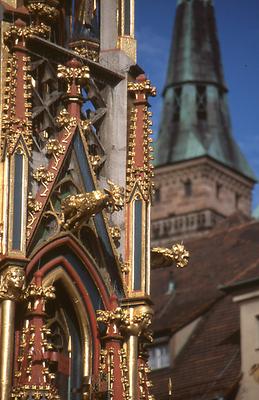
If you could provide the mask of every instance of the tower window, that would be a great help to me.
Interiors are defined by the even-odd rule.
[[[216,196],[218,200],[220,197],[220,196],[222,189],[222,184],[218,183],[216,183]]]
[[[191,180],[188,179],[188,180],[184,182],[184,193],[186,197],[190,197],[192,194],[192,184]]]
[[[174,122],[178,122],[180,118],[181,100],[182,88],[180,87],[174,89],[174,100],[173,105],[174,103],[173,110],[173,120]]]
[[[240,198],[241,198],[240,194],[236,193],[235,194],[235,208],[238,209],[239,208]]]
[[[206,120],[207,118],[207,99],[206,86],[204,86],[200,85],[196,87],[196,100],[197,114],[197,118],[200,120]]]
[[[159,203],[161,199],[161,194],[160,189],[158,186],[156,189],[155,187],[154,198],[154,203]]]

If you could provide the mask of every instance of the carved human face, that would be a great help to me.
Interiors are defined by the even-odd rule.
[[[12,268],[7,272],[6,277],[5,279],[8,284],[9,285],[17,289],[22,289],[24,285],[25,281],[25,277],[24,272],[21,268],[13,267],[15,268]]]

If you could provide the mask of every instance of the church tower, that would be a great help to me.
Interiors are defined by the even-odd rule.
[[[255,176],[232,136],[227,99],[227,90],[223,73],[213,5],[212,0],[178,0],[173,36],[166,81],[163,93],[164,102],[158,139],[156,145],[156,188],[153,211],[152,236],[154,244],[167,245],[174,238],[181,239],[204,234],[214,227],[217,222],[238,211],[249,216],[251,208],[251,197]]]

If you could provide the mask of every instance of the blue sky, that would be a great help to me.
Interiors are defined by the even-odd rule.
[[[259,0],[214,0],[221,51],[226,83],[229,89],[229,103],[232,122],[233,135],[239,144],[255,173],[259,178]],[[177,0],[136,0],[136,34],[138,41],[138,62],[158,89],[157,99],[152,100],[154,132],[157,133],[161,109],[161,93],[165,80],[176,5]],[[259,204],[259,184],[254,191],[254,205]]]

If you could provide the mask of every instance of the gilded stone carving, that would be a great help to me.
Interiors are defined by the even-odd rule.
[[[54,286],[45,287],[41,284],[31,283],[25,291],[24,297],[28,300],[27,312],[27,316],[21,333],[19,347],[19,355],[17,359],[17,369],[15,373],[16,383],[13,388],[11,397],[17,400],[22,400],[26,398],[52,400],[60,400],[54,384],[55,375],[50,368],[50,357],[53,347],[49,339],[51,332],[45,323],[45,304],[47,300],[55,298]]]
[[[50,33],[50,28],[46,25],[44,23],[32,24],[30,26],[26,26],[26,24],[22,21],[16,21],[16,24],[11,25],[9,29],[4,33],[4,40],[7,45],[13,45],[17,40],[17,39],[21,38],[25,39],[33,35],[38,36],[45,38],[49,38],[48,37]]]
[[[87,120],[82,120],[81,122],[81,126],[84,132],[85,137],[87,138],[88,133],[92,132],[91,131],[91,129],[92,121],[89,119],[85,119]]]
[[[152,96],[156,96],[156,89],[155,87],[151,85],[151,81],[150,80],[146,80],[142,82],[129,82],[128,84],[128,88],[129,92],[145,92],[147,95]]]
[[[101,322],[108,326],[111,325],[116,326],[117,331],[124,334],[138,336],[142,335],[147,341],[152,341],[152,337],[150,329],[151,321],[153,313],[151,309],[148,307],[143,306],[135,309],[133,313],[130,312],[130,310],[119,307],[112,311],[97,310],[97,318],[98,322]]]
[[[66,133],[66,135],[65,139],[62,140],[63,143],[67,143],[67,139],[69,138],[72,133],[72,129],[76,126],[77,122],[76,118],[71,116],[66,109],[64,109],[60,111],[59,115],[56,119],[56,120],[60,127],[61,128],[65,129]]]
[[[78,61],[73,59],[68,63],[70,64],[66,66],[62,65],[58,65],[58,70],[57,77],[60,79],[65,81],[67,85],[67,93],[70,93],[72,83],[74,82],[77,88],[78,95],[79,94],[81,94],[81,85],[87,83],[90,77],[89,67],[85,65],[81,65]]]
[[[118,307],[113,311],[108,311],[98,310],[97,313],[97,321],[103,323],[107,325],[114,324],[121,326],[122,325],[128,326],[130,322],[128,311],[121,308],[122,307]]]
[[[111,213],[118,211],[122,209],[124,204],[124,189],[108,181],[110,189],[104,189],[104,194],[102,191],[98,190],[92,192],[73,195],[68,196],[62,201],[61,208],[62,213],[63,217],[63,221],[62,226],[65,231],[71,229],[76,231],[80,228],[83,223],[87,223],[91,217],[95,215],[105,209]]]
[[[59,11],[56,7],[48,5],[44,3],[38,2],[31,2],[27,7],[30,13],[35,14],[48,20],[51,21],[55,20],[58,16],[59,15]]]
[[[101,157],[98,155],[90,155],[89,158],[94,171],[98,170],[99,166],[100,168],[101,162]]]
[[[138,115],[137,107],[135,105],[131,111],[130,124],[129,129],[128,152],[127,172],[126,179],[127,186],[126,191],[126,200],[129,201],[130,200],[130,196],[134,187],[137,183],[141,190],[143,196],[145,200],[148,200],[151,194],[153,187],[152,178],[154,174],[153,171],[154,168],[151,162],[153,158],[152,154],[153,150],[152,145],[153,139],[149,136],[152,134],[152,130],[150,128],[152,122],[150,118],[152,114],[148,109],[147,105],[143,109],[144,113],[143,120],[138,122],[142,124],[143,130],[143,152],[144,150],[143,159],[143,166],[140,167],[136,165],[135,157],[136,153],[136,131],[137,127]]]
[[[28,198],[28,202],[27,206],[28,212],[27,231],[27,237],[29,234],[29,232],[36,218],[35,219],[35,214],[40,211],[42,207],[42,203],[38,201],[37,201],[32,197],[32,193],[29,193]]]
[[[121,272],[124,274],[128,274],[130,270],[130,266],[129,262],[121,262]]]
[[[64,145],[60,144],[58,140],[56,139],[49,139],[45,147],[46,151],[48,155],[53,155],[54,161],[55,159],[55,165],[51,168],[57,169],[58,164],[60,159],[60,156],[64,154],[66,149]]]
[[[129,370],[128,369],[128,358],[127,353],[125,349],[121,349],[120,352],[120,366],[122,374],[122,381],[125,399],[126,400],[130,400],[130,398],[129,387],[130,387],[128,375]]]
[[[74,52],[75,52],[81,56],[91,60],[91,61],[98,62],[99,60],[99,55],[100,47],[99,43],[94,42],[85,40],[81,40],[76,42],[71,43],[70,47],[72,48]]]
[[[44,197],[46,196],[49,189],[48,186],[48,184],[54,180],[54,173],[51,172],[47,170],[48,169],[44,166],[39,166],[33,173],[33,177],[38,183],[42,185],[45,189],[40,195],[40,196]]]
[[[25,107],[24,118],[18,118],[16,115],[16,111],[15,107],[16,101],[17,77],[17,58],[14,54],[8,58],[6,70],[6,82],[4,92],[3,112],[2,123],[2,129],[1,148],[3,152],[4,144],[5,142],[8,154],[12,154],[18,139],[21,135],[23,139],[29,154],[31,153],[33,140],[32,142],[31,102],[31,87],[30,64],[30,57],[24,56],[23,59],[24,64],[23,71],[23,82],[24,80],[23,88],[25,101],[24,104]]]
[[[185,248],[183,244],[174,244],[171,249],[167,248],[158,247],[151,250],[151,265],[153,268],[164,267],[169,266],[175,263],[178,268],[183,268],[187,266],[188,265],[189,257],[189,253]]]
[[[119,241],[121,238],[121,231],[119,227],[117,226],[112,226],[114,227],[110,227],[110,232],[112,237],[115,242]]]
[[[46,300],[49,299],[55,299],[55,287],[50,285],[51,286],[38,286],[34,283],[31,283],[26,289],[24,294],[24,298],[27,299],[31,299],[29,298],[36,299],[37,297],[41,297],[41,298]]]
[[[25,274],[23,268],[15,266],[10,266],[7,270],[3,272],[0,278],[0,299],[3,300],[13,300],[17,301],[21,299],[24,291],[25,289]]]

